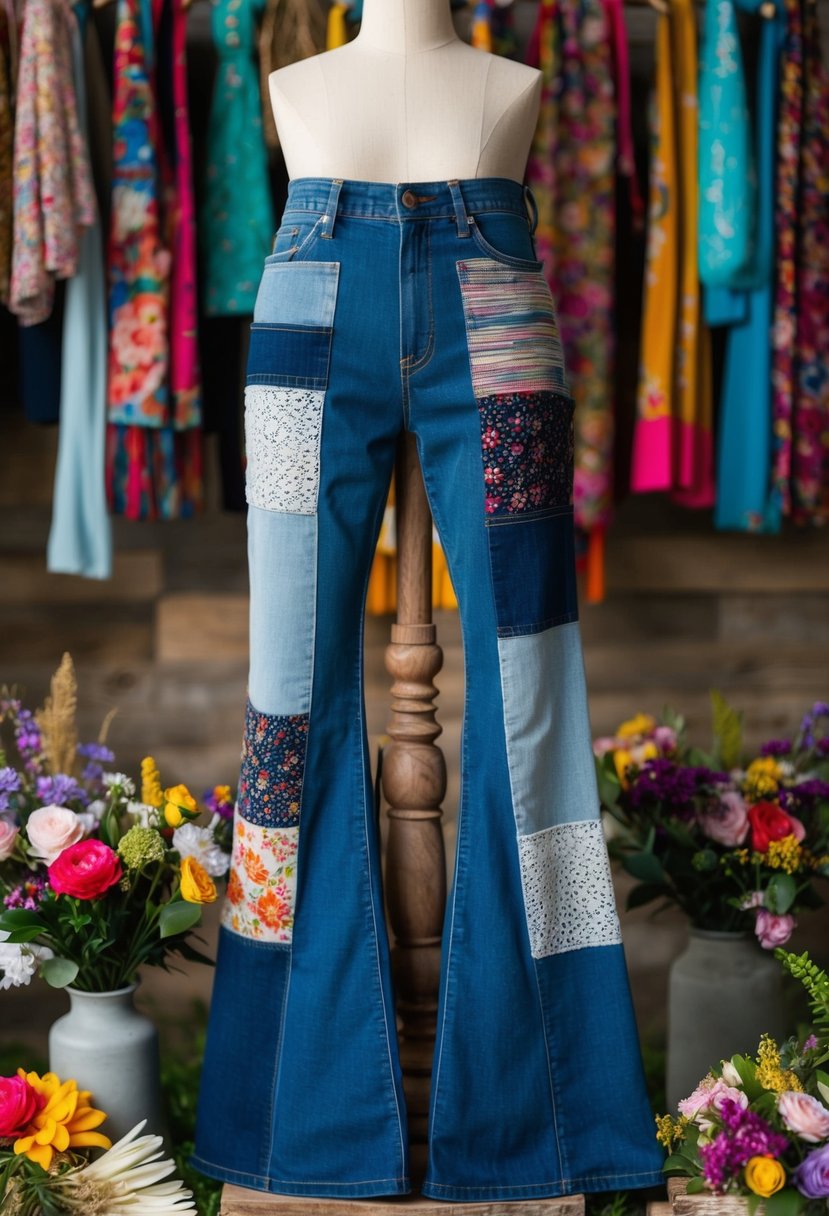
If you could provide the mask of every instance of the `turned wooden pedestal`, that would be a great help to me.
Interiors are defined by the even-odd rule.
[[[397,1002],[399,1040],[410,1133],[411,1178],[416,1189],[424,1175],[431,1067],[435,1037],[443,919],[446,899],[446,865],[440,806],[446,790],[445,760],[435,741],[442,731],[436,720],[434,679],[443,663],[432,618],[432,523],[413,436],[407,433],[401,442],[396,477],[398,611],[385,661],[392,679],[388,745],[383,750],[382,787],[388,807],[389,827],[385,871],[386,903],[393,940],[392,962]],[[227,1185],[223,1192],[221,1216],[336,1216],[345,1212],[384,1216],[508,1216],[583,1216],[584,1196],[488,1203],[464,1203],[426,1199],[418,1195],[364,1200],[300,1198],[262,1193]]]
[[[396,1199],[352,1200],[300,1198],[265,1194],[227,1185],[223,1191],[221,1216],[266,1216],[270,1213],[277,1213],[281,1216],[337,1216],[346,1212],[351,1216],[391,1216],[398,1212],[403,1216],[514,1216],[584,1216],[584,1199],[581,1195],[564,1198],[485,1203],[461,1203],[431,1200],[416,1196],[409,1196]]]

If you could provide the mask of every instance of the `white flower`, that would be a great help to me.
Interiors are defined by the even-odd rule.
[[[28,818],[25,829],[29,842],[31,856],[50,866],[66,848],[83,838],[85,831],[84,824],[76,813],[68,808],[51,804],[35,810]]]
[[[742,1088],[742,1080],[737,1070],[730,1060],[724,1060],[722,1063],[722,1078],[727,1086],[735,1088]]]
[[[161,817],[159,809],[153,806],[136,801],[128,801],[126,811],[135,818],[137,824],[142,827],[158,827],[161,822]]]
[[[0,991],[28,985],[36,973],[40,962],[53,957],[53,952],[47,947],[30,944],[12,944],[7,941],[9,934],[2,931],[0,943]]]
[[[198,861],[211,877],[220,877],[227,872],[230,860],[229,855],[215,842],[213,832],[218,816],[215,816],[208,827],[200,827],[193,823],[186,823],[176,829],[173,835],[173,847],[183,858],[191,857]]]
[[[100,821],[107,807],[107,803],[101,799],[97,799],[90,802],[87,808],[86,814],[94,816],[96,823]]]
[[[152,1213],[162,1216],[197,1212],[192,1194],[178,1179],[162,1182],[176,1169],[171,1159],[159,1160],[164,1150],[161,1136],[139,1134],[147,1121],[142,1121],[95,1161],[53,1178],[50,1189],[55,1191],[66,1210],[73,1213],[88,1213],[91,1208],[111,1216],[130,1216],[135,1213]]]
[[[131,778],[122,773],[113,772],[103,774],[103,783],[106,788],[111,789],[115,787],[119,787],[123,794],[129,798],[135,795],[136,789],[135,784]]]

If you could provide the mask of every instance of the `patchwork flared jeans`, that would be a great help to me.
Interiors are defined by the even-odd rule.
[[[533,247],[524,189],[506,178],[396,185],[307,178],[293,181],[272,256],[266,257],[255,307],[245,389],[251,621],[249,686],[230,878],[224,908],[201,1091],[195,1162],[206,1174],[250,1187],[288,1194],[354,1198],[409,1191],[407,1136],[363,699],[363,617],[367,583],[401,430],[415,435],[427,492],[459,602],[465,662],[465,698],[455,873],[446,914],[424,1194],[448,1200],[508,1200],[658,1184],[662,1157],[654,1140],[595,785],[576,599],[572,502],[572,409],[551,297]]]

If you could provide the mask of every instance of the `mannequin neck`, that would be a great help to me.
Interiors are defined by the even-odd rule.
[[[389,54],[408,54],[432,50],[458,39],[452,19],[449,0],[364,0],[361,27],[356,40],[363,46]]]

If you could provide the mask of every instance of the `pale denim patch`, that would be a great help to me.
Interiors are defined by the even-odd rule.
[[[317,516],[274,513],[251,506],[248,510],[248,556],[250,576],[250,665],[248,691],[251,702],[261,713],[285,715],[310,713],[313,669],[317,576]]]
[[[237,810],[234,816],[233,841],[230,873],[220,921],[228,929],[245,937],[267,943],[290,944],[292,940],[296,897],[296,862],[299,834],[299,827],[267,827],[253,824],[241,818]]]
[[[595,819],[599,803],[593,755],[579,623],[575,621],[530,634],[499,638],[498,643],[509,777],[518,835],[525,836],[559,824]]]
[[[618,944],[622,941],[607,849],[601,821],[564,824],[518,839],[520,868],[532,957],[540,958],[586,948]]]
[[[331,328],[333,321],[337,295],[340,264],[336,262],[289,262],[265,264],[255,303],[253,322],[288,326],[301,326],[317,328]]]
[[[246,481],[246,496],[249,504],[267,511],[312,514],[317,510],[320,475],[320,450],[324,394],[322,390],[279,387],[268,385],[248,385],[245,389],[245,429],[247,458]]]
[[[464,308],[472,382],[475,396],[545,391],[567,393],[563,350],[551,294],[542,271],[515,270],[488,258],[458,261],[457,267]]]

